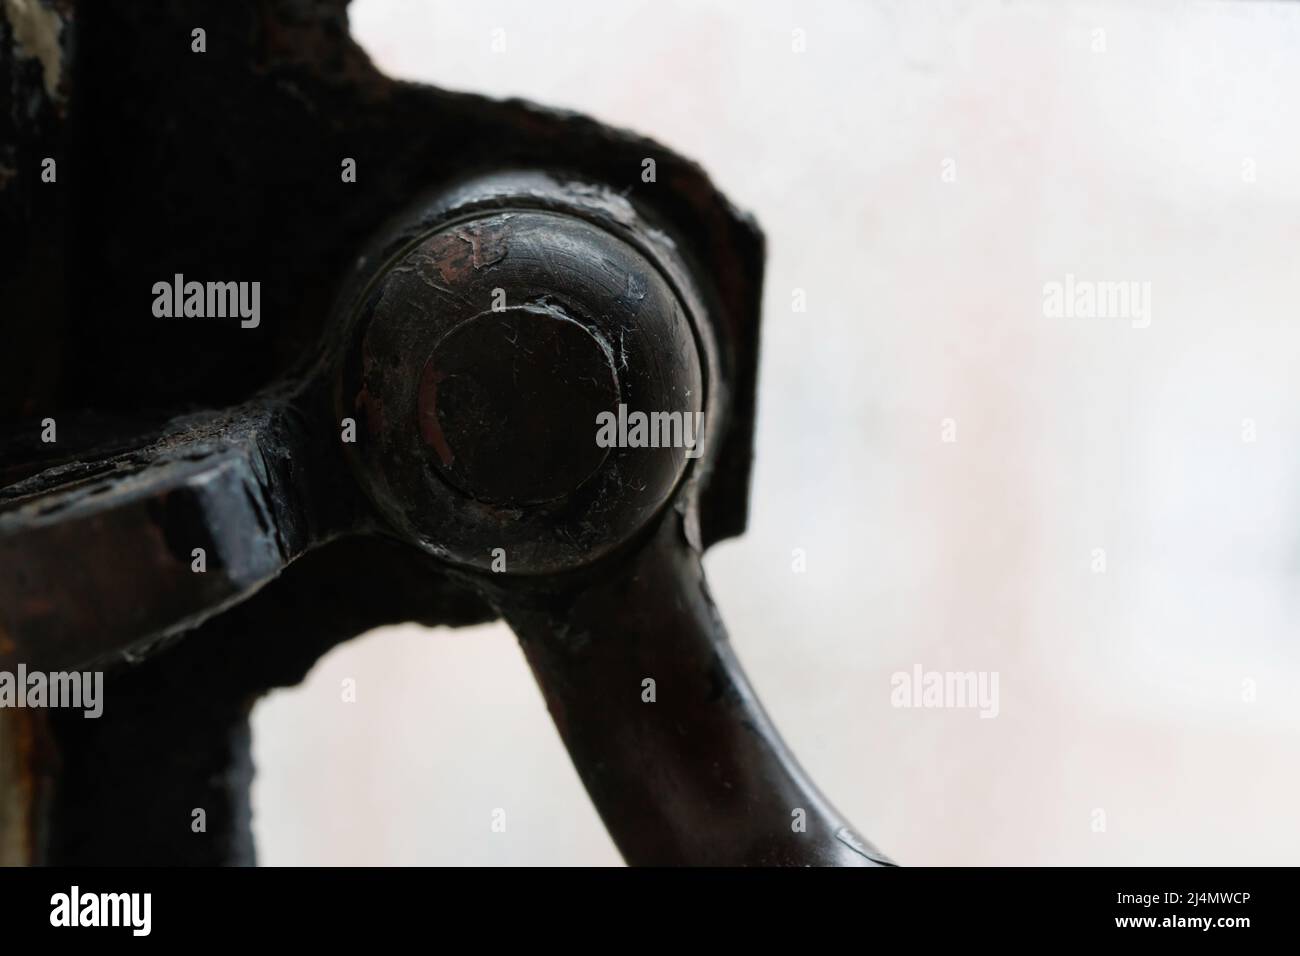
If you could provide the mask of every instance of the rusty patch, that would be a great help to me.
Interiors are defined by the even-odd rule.
[[[354,408],[365,417],[369,434],[375,436],[383,434],[384,424],[384,411],[382,399],[370,392],[368,386],[363,385],[354,402]]]
[[[420,433],[425,443],[435,451],[444,467],[448,467],[455,461],[455,455],[448,442],[438,417],[437,406],[438,387],[447,376],[436,367],[435,356],[427,362],[422,373],[418,394],[418,412]]]
[[[500,228],[503,219],[497,217],[467,224],[429,238],[415,253],[421,260],[436,269],[443,283],[453,288],[465,284],[474,273],[504,260],[508,254],[508,245],[504,230]]]
[[[38,711],[0,710],[0,866],[32,865],[42,863],[42,834],[48,785],[48,762],[45,715]]]

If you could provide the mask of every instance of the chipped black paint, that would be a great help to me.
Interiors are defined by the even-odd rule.
[[[744,529],[750,468],[763,244],[755,224],[728,204],[698,167],[652,141],[574,114],[396,82],[378,73],[348,35],[344,0],[178,0],[162,3],[44,1],[61,15],[61,74],[52,97],[41,62],[17,57],[0,22],[0,79],[10,82],[14,105],[0,123],[0,527],[0,664],[110,668],[101,720],[51,720],[52,783],[33,792],[34,859],[54,863],[251,863],[247,713],[266,689],[297,681],[334,644],[382,623],[469,624],[504,615],[515,628],[584,782],[629,863],[859,864],[877,862],[799,770],[749,689],[704,586],[699,551]],[[484,342],[435,358],[451,323],[481,313],[498,283],[512,306],[583,327],[601,349],[564,360],[554,386],[537,374],[519,401],[482,405],[508,417],[534,399],[555,415],[586,414],[611,396],[665,410],[689,397],[706,414],[704,457],[688,464],[675,454],[633,455],[620,448],[572,470],[533,449],[546,481],[483,479],[493,468],[514,466],[509,443],[482,443],[474,414],[436,417],[441,432],[420,430],[421,373],[472,369]],[[257,328],[151,317],[149,289],[178,272],[261,281],[263,320]],[[33,160],[58,155],[59,186],[38,187]],[[648,667],[661,679],[662,695],[651,711],[637,694]],[[504,544],[513,573],[490,574],[482,553]],[[209,50],[196,70],[187,36],[202,21]],[[33,439],[44,415],[59,419],[57,447]],[[197,802],[210,807],[205,835],[183,828]],[[578,373],[598,382],[579,402],[562,387]],[[806,839],[789,831],[789,806],[808,809]],[[356,416],[358,442],[340,442],[341,419]],[[340,182],[340,158],[357,160],[357,182]],[[207,571],[191,570],[192,548],[208,548]],[[552,253],[580,246],[585,254],[558,267]],[[645,157],[656,159],[657,183],[639,179]],[[443,475],[458,455],[482,459]]]

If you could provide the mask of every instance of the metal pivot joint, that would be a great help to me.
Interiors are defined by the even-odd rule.
[[[15,347],[0,352],[0,670],[105,669],[103,717],[0,710],[0,861],[64,864],[251,863],[249,711],[262,693],[300,681],[327,650],[364,631],[396,622],[459,626],[503,618],[515,631],[581,779],[629,864],[872,865],[887,863],[822,797],[785,747],[740,668],[704,579],[701,553],[746,528],[753,436],[764,240],[753,221],[730,205],[698,166],[650,140],[570,113],[396,82],[379,73],[348,35],[345,0],[230,0],[210,23],[202,70],[182,43],[194,21],[190,6],[67,0],[53,6],[63,71],[53,85],[0,21],[0,73],[24,107],[0,115],[0,146],[24,172],[0,180],[0,336]],[[149,315],[147,290],[180,274],[214,282],[259,282],[261,320],[250,324]],[[29,177],[40,156],[59,156],[57,185]],[[625,422],[654,420],[655,437],[622,434]],[[41,440],[42,421],[58,419],[58,443]],[[187,826],[194,807],[208,808],[204,832]],[[598,422],[617,423],[617,441],[602,440]],[[340,157],[357,173],[340,180]]]
[[[535,176],[504,175],[480,180],[414,215],[413,240],[399,225],[383,245],[404,245],[346,299],[354,310],[338,392],[339,412],[354,408],[364,424],[353,460],[374,504],[403,536],[456,565],[501,573],[478,577],[477,584],[517,633],[563,739],[604,821],[629,863],[872,865],[886,862],[819,794],[782,743],[739,666],[706,586],[700,561],[698,487],[707,480],[711,447],[703,433],[692,457],[680,446],[598,448],[593,437],[600,412],[690,414],[718,426],[723,414],[715,341],[705,302],[667,235],[650,230],[630,205],[596,188]]]
[[[627,202],[612,193],[542,175],[517,173],[485,177],[429,199],[377,243],[380,268],[373,274],[361,269],[342,299],[349,307],[336,396],[338,416],[356,415],[360,439],[346,448],[371,502],[403,535],[442,559],[487,570],[503,550],[506,574],[550,574],[593,562],[628,540],[664,506],[702,450],[667,444],[603,447],[597,441],[597,417],[673,413],[677,422],[703,422],[712,344],[691,311],[703,309],[685,268],[660,233],[658,242]]]

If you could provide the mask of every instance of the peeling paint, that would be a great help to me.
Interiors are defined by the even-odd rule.
[[[38,59],[42,65],[44,84],[47,94],[54,99],[61,99],[59,88],[62,72],[62,53],[59,42],[62,23],[56,12],[43,6],[36,0],[4,0],[3,11],[12,26],[16,56]]]

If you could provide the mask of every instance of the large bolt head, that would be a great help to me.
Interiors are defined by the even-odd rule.
[[[351,349],[340,372],[340,415],[355,415],[360,434],[350,453],[373,504],[403,536],[455,563],[514,573],[549,573],[592,562],[634,536],[674,494],[699,446],[706,389],[694,325],[664,273],[646,254],[604,228],[560,211],[490,212],[435,228],[388,264],[362,296],[350,327]],[[608,448],[610,432],[597,426],[602,421],[683,422],[683,429],[615,430],[618,443]],[[661,434],[685,439],[664,445]]]

